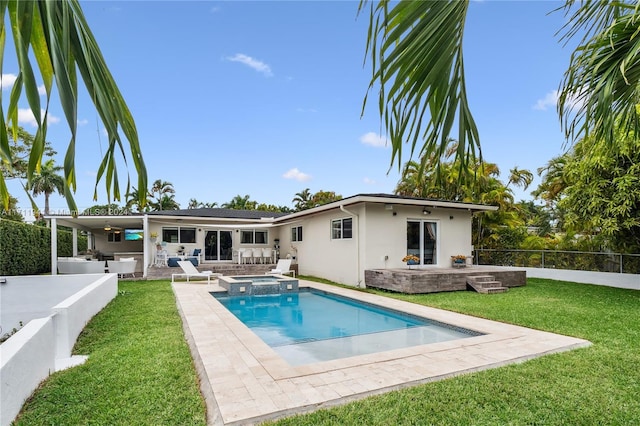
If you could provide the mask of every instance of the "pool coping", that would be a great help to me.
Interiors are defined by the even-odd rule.
[[[299,287],[310,287],[484,333],[480,336],[411,347],[300,366],[291,366],[208,293],[225,290],[217,285],[174,282],[173,288],[187,338],[200,379],[201,388],[207,404],[208,424],[229,425],[253,423],[313,411],[320,408],[342,404],[369,396],[458,375],[525,361],[537,357],[587,346],[592,344],[585,340],[479,318],[349,289],[302,280]]]

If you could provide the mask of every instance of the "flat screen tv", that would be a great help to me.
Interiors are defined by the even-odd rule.
[[[125,241],[140,241],[144,238],[142,229],[125,229],[124,232],[124,237]]]

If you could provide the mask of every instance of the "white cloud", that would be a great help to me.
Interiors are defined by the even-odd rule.
[[[46,95],[46,89],[43,83],[42,85],[38,86],[38,93],[42,96]]]
[[[378,134],[374,132],[368,132],[360,137],[361,143],[372,146],[377,147],[385,147],[389,145],[389,142],[387,138]]]
[[[298,107],[297,109],[296,107],[296,112],[305,113],[316,113],[317,111],[317,110],[313,108],[309,108],[305,109],[305,108]]]
[[[81,126],[87,125],[90,122],[86,119],[79,119],[77,122],[78,125]]]
[[[28,125],[32,127],[37,127],[37,123],[31,109],[27,108],[22,109],[18,108],[18,120],[19,124],[24,125]],[[60,120],[59,118],[49,113],[47,117],[48,117],[47,124],[54,124],[59,122]],[[44,117],[44,110],[42,110],[42,114]]]
[[[11,89],[13,85],[17,78],[17,75],[16,75],[10,73],[6,74],[2,74],[2,80],[1,84],[2,86],[2,90],[7,89]]]
[[[375,185],[377,182],[374,180],[367,177],[366,176],[363,180],[364,183],[368,185]]]
[[[270,66],[263,62],[246,55],[238,53],[231,57],[227,57],[226,59],[233,62],[238,62],[248,66],[253,69],[264,74],[264,75],[269,77],[273,75]]]
[[[304,182],[310,180],[311,176],[307,174],[302,172],[297,168],[292,168],[282,175],[286,179],[292,179],[296,180],[300,182]]]
[[[544,111],[551,107],[555,108],[557,104],[558,98],[558,90],[554,90],[546,94],[544,98],[537,100],[536,104],[533,107],[533,109],[540,110]]]
[[[533,107],[533,109],[545,111],[549,108],[556,108],[558,103],[559,95],[558,90],[553,90],[545,95],[545,98],[539,99]],[[575,99],[568,98],[566,104],[569,109],[579,109],[582,105],[582,101]]]

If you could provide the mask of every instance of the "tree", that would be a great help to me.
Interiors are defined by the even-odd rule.
[[[142,196],[136,187],[132,187],[132,188],[125,196],[126,203],[124,208],[130,209],[134,208],[138,212],[149,211],[150,195],[144,190],[145,203],[144,204],[139,201]]]
[[[500,210],[493,212],[485,212],[474,217],[473,226],[473,242],[479,248],[492,248],[500,245],[504,247],[508,245],[515,249],[526,232],[523,228],[524,222],[514,201],[513,191],[499,180],[500,172],[495,164],[482,162],[478,160],[465,165],[456,154],[457,146],[456,141],[449,141],[449,145],[442,157],[437,159],[433,155],[429,159],[418,162],[409,161],[404,167],[402,176],[395,189],[397,195],[492,205],[497,205]],[[517,174],[524,176],[532,175],[530,171],[522,170],[514,174],[512,169],[510,180]],[[433,167],[434,162],[441,164],[439,168]],[[513,233],[503,228],[514,228]],[[427,166],[422,168],[421,163]]]
[[[4,207],[0,208],[0,219],[15,221],[20,222],[24,222],[24,217],[21,212],[17,208],[17,202],[18,202],[17,198],[11,196],[8,208],[5,209]]]
[[[49,216],[49,198],[52,193],[57,192],[64,197],[65,196],[64,183],[64,178],[57,173],[62,170],[62,167],[56,166],[53,159],[49,159],[40,167],[40,172],[35,174],[30,183],[27,187],[36,197],[41,194],[44,194],[45,200],[44,214]]]
[[[162,211],[176,210],[180,209],[180,205],[175,200],[175,195],[171,194],[171,195],[164,193],[158,202],[151,202],[150,205],[157,210]]]
[[[163,199],[169,194],[173,194],[168,198],[173,199],[175,192],[175,190],[172,183],[165,181],[160,180],[162,179],[158,179],[154,181],[152,186],[148,195],[152,199],[149,203],[151,207],[157,211],[163,210],[163,203],[167,203],[172,204],[170,202]],[[167,210],[176,210],[171,208]]]
[[[312,196],[309,188],[305,188],[303,191],[296,193],[292,201],[294,205],[296,211],[300,211],[309,208],[310,203]]]
[[[379,113],[392,145],[391,164],[396,161],[399,169],[403,166],[402,145],[409,143],[410,159],[416,154],[420,160],[419,166],[421,172],[428,161],[433,160],[432,166],[439,168],[455,125],[458,129],[456,159],[462,166],[461,171],[468,171],[467,164],[481,157],[479,136],[467,99],[463,55],[463,37],[469,1],[400,1],[380,0],[370,3],[370,20],[366,53],[371,57],[372,73],[369,90],[380,85],[378,99]],[[566,0],[564,8],[567,20],[561,40],[566,41],[578,34],[585,35],[573,54],[560,90],[559,113],[566,133],[574,142],[591,132],[609,145],[616,144],[612,124],[621,113],[623,129],[640,134],[640,119],[636,108],[640,78],[640,50],[636,46],[640,23],[640,11],[634,1],[611,2]],[[359,10],[363,10],[369,0],[361,0]]]
[[[200,202],[196,200],[198,199],[192,198],[191,198],[187,207],[188,209],[205,208],[214,208],[218,206],[218,202]]]
[[[337,194],[333,191],[325,191],[321,190],[313,194],[309,203],[309,208],[315,207],[343,199],[342,195]]]
[[[27,175],[29,157],[34,141],[34,136],[18,125],[17,136],[14,140],[12,131],[8,133],[9,141],[9,148],[11,153],[12,163],[11,165],[0,162],[0,168],[5,179],[11,179],[16,178],[25,179]],[[51,143],[47,141],[44,145],[44,151],[43,155],[50,158],[58,153],[52,148]]]
[[[616,149],[612,148],[604,141],[585,140],[578,142],[570,152],[565,155],[565,162],[562,171],[567,186],[557,196],[557,205],[564,213],[565,229],[571,232],[601,237],[604,247],[611,250],[631,253],[640,251],[640,141],[634,135],[627,135],[625,130],[619,130],[617,134]]]
[[[257,202],[250,200],[250,196],[248,194],[244,196],[236,195],[231,201],[222,204],[222,207],[225,208],[239,210],[256,210]]]
[[[108,144],[105,154],[98,168],[94,196],[97,196],[97,186],[104,177],[108,198],[121,199],[116,163],[116,151],[121,152],[126,161],[125,148],[120,131],[127,140],[133,163],[138,175],[137,188],[147,188],[147,176],[134,120],[108,68],[77,0],[67,0],[53,1],[39,0],[35,1],[9,1],[0,3],[2,42],[0,60],[4,54],[5,32],[10,29],[16,52],[19,70],[5,113],[0,113],[0,162],[6,167],[11,167],[15,162],[8,140],[18,140],[18,103],[23,92],[37,124],[37,130],[29,150],[29,159],[26,172],[27,186],[31,186],[33,179],[40,170],[45,152],[48,111],[54,84],[71,134],[64,161],[64,194],[71,211],[78,211],[72,194],[76,189],[75,151],[77,128],[78,78],[79,74],[107,132]],[[8,207],[10,200],[4,172],[0,176],[0,204]],[[42,106],[35,69],[38,73],[47,96]],[[144,205],[145,197],[139,200]]]

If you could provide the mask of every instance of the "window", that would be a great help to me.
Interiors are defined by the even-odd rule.
[[[268,244],[268,232],[263,230],[241,230],[241,244],[262,244],[264,245]]]
[[[162,241],[170,243],[196,243],[196,228],[180,227],[167,227],[162,229]]]
[[[170,243],[178,243],[178,228],[163,228],[162,231],[162,241]]]
[[[107,241],[110,242],[121,242],[121,233],[119,232],[109,232],[107,235]]]
[[[186,228],[180,227],[179,230],[179,235],[180,243],[195,243],[196,241],[196,229],[194,228]]]
[[[346,218],[344,219],[332,220],[332,239],[348,239],[352,238],[353,222],[353,218]]]
[[[302,233],[302,226],[297,226],[299,227],[292,227],[291,230],[291,241],[294,242],[298,242],[303,240]]]

